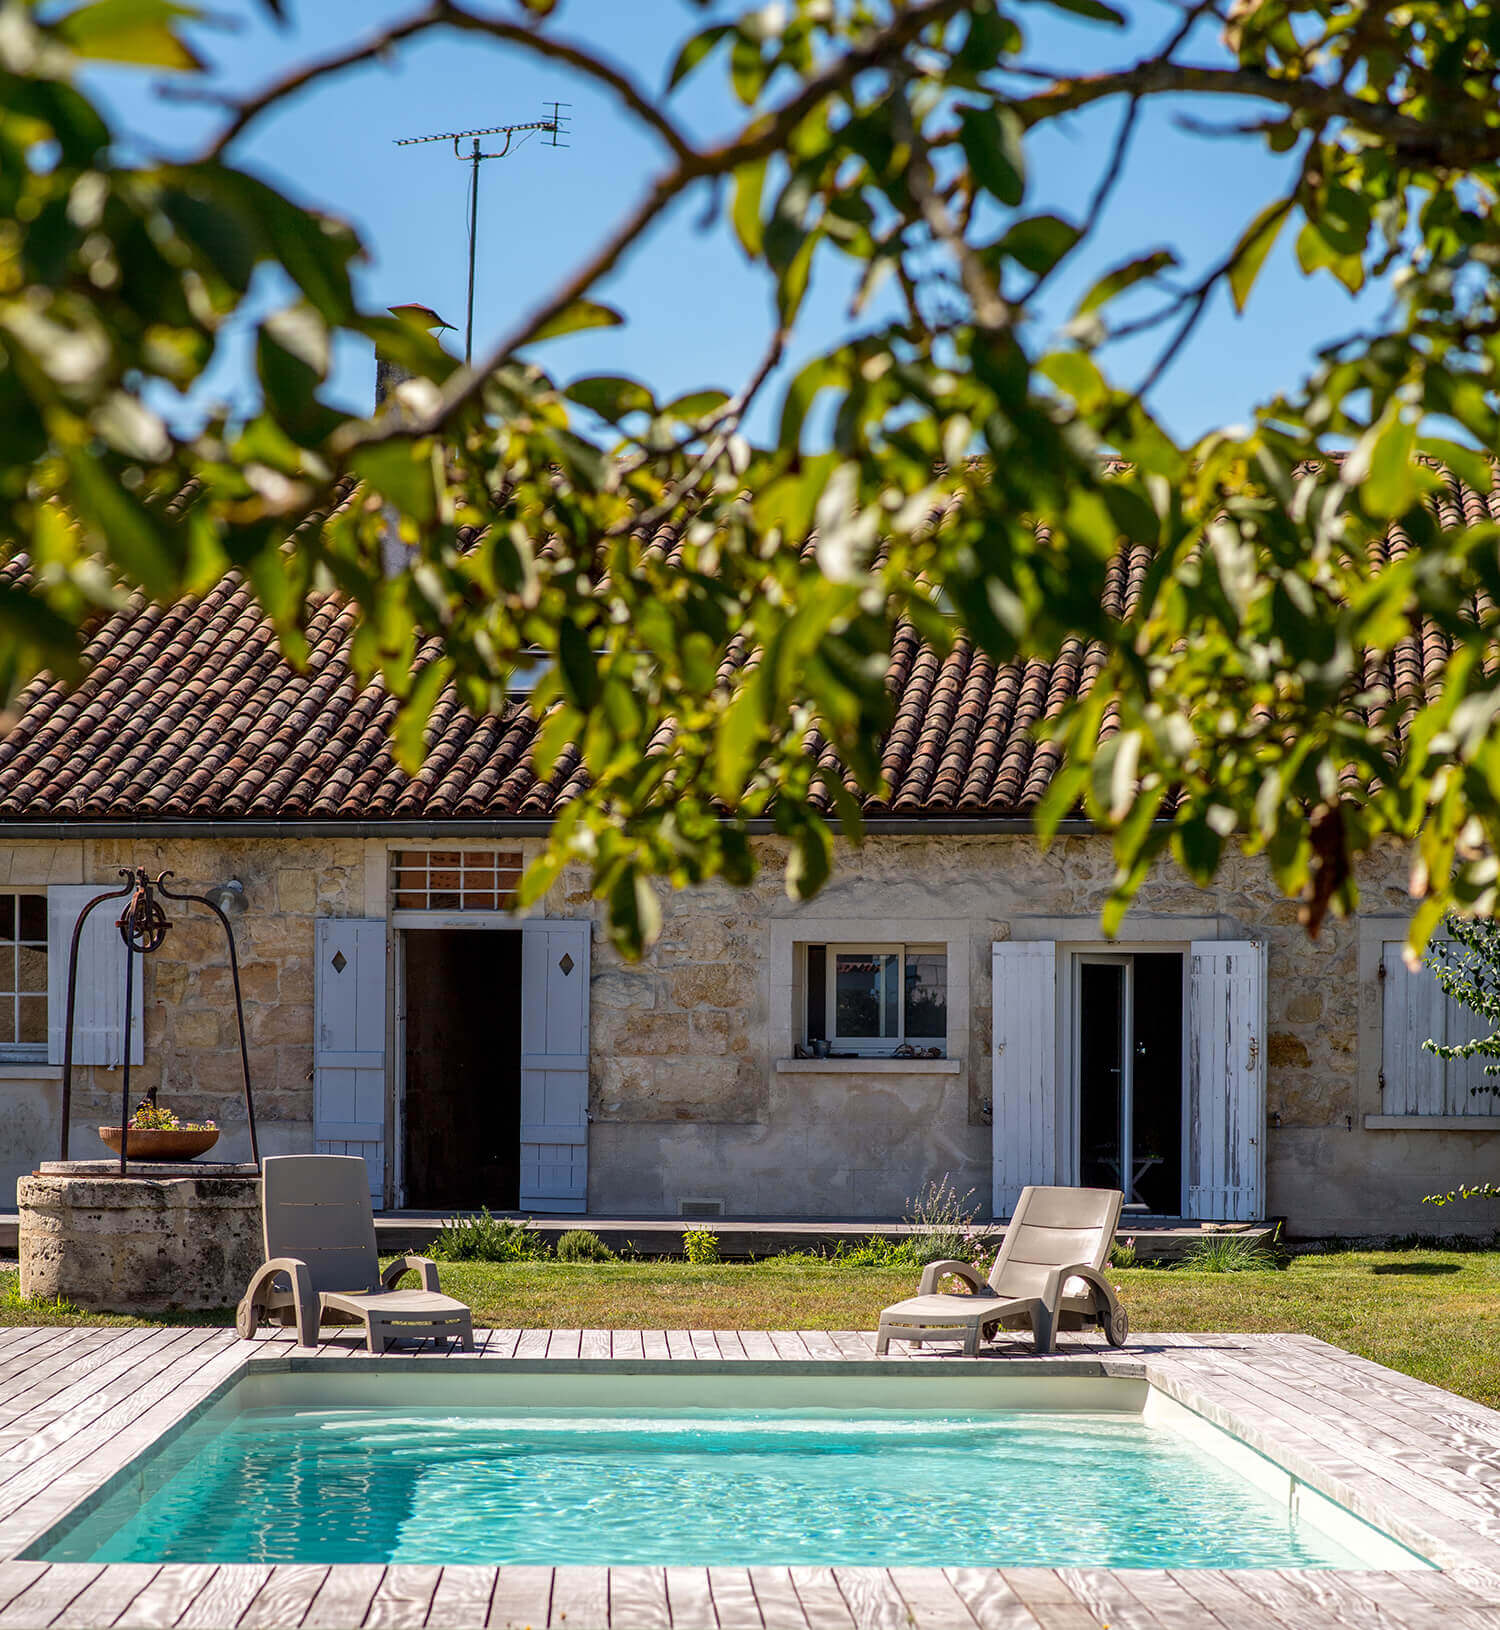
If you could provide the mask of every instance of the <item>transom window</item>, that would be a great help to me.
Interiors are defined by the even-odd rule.
[[[44,1059],[47,1048],[47,908],[45,894],[0,891],[0,1057],[15,1059]]]
[[[446,850],[404,849],[392,855],[394,905],[397,910],[463,911],[502,910],[512,906],[522,869],[521,853],[492,850]]]
[[[810,945],[807,949],[807,1041],[827,1039],[833,1054],[889,1055],[907,1044],[915,1049],[945,1048],[947,1033],[947,981],[946,950],[943,946],[847,945]]]

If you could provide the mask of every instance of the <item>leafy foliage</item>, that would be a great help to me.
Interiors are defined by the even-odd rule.
[[[443,1220],[438,1234],[427,1251],[433,1259],[452,1262],[509,1262],[544,1258],[549,1254],[545,1240],[524,1223],[492,1216],[486,1207],[477,1212]]]
[[[686,1228],[683,1233],[683,1252],[688,1263],[699,1266],[716,1264],[721,1261],[719,1236],[708,1229]]]
[[[1445,994],[1468,1008],[1487,1026],[1487,1033],[1462,1043],[1446,1045],[1429,1038],[1423,1041],[1423,1048],[1448,1061],[1483,1057],[1486,1076],[1500,1077],[1500,927],[1492,920],[1468,920],[1450,914],[1445,924],[1447,937],[1432,940],[1425,960]],[[1471,1093],[1500,1093],[1500,1080],[1491,1086],[1471,1088]]]
[[[975,1227],[978,1209],[973,1189],[960,1193],[947,1172],[941,1178],[927,1183],[915,1197],[908,1198],[903,1221],[919,1232],[911,1241],[921,1263],[943,1260],[976,1261],[986,1249],[985,1235]]]
[[[858,792],[879,789],[886,653],[902,617],[940,644],[952,637],[937,591],[979,648],[1001,662],[1051,654],[1072,639],[1099,653],[1088,694],[1036,726],[1067,759],[1037,817],[1044,838],[1079,805],[1115,838],[1110,930],[1159,858],[1206,884],[1231,845],[1264,857],[1310,928],[1356,904],[1355,859],[1383,839],[1413,843],[1418,946],[1449,911],[1491,915],[1500,868],[1500,678],[1490,657],[1500,599],[1497,523],[1477,513],[1444,532],[1433,504],[1452,473],[1489,492],[1500,361],[1500,128],[1494,117],[1500,36],[1492,3],[1272,0],[1188,5],[1160,50],[1052,80],[1031,52],[1035,21],[1061,9],[1106,38],[1122,17],[1102,0],[796,0],[715,21],[674,52],[660,97],[555,29],[548,0],[529,0],[515,20],[443,0],[227,109],[220,139],[190,163],[137,159],[78,80],[84,63],[148,65],[215,96],[185,31],[193,11],[166,0],[99,0],[67,9],[10,3],[0,29],[0,550],[30,556],[30,579],[0,579],[0,694],[11,696],[42,668],[77,677],[79,624],[134,590],[165,600],[240,568],[299,660],[306,591],[333,584],[359,608],[355,661],[402,700],[396,751],[414,767],[430,710],[448,683],[475,709],[498,709],[525,651],[556,657],[534,692],[540,772],[588,770],[522,892],[535,900],[570,859],[588,865],[619,945],[638,954],[660,921],[655,881],[750,880],[750,821],[770,820],[793,898],[815,894],[833,867],[835,829],[859,836]],[[595,251],[470,371],[415,327],[359,311],[350,286],[355,234],[290,202],[226,157],[238,136],[287,95],[444,26],[498,39],[586,76],[660,141],[666,163]],[[691,193],[734,234],[775,295],[764,363],[736,392],[698,391],[661,406],[647,383],[604,377],[558,385],[531,356],[545,336],[619,320],[593,290],[674,203]],[[1185,282],[1171,248],[1153,242],[1096,275],[1071,325],[1050,338],[1028,319],[1057,268],[1088,255],[1140,107],[1158,96],[1251,109],[1250,133],[1289,161],[1285,191],[1249,217],[1204,278]],[[1142,404],[1221,284],[1242,308],[1275,242],[1290,242],[1305,273],[1353,289],[1390,274],[1396,300],[1375,328],[1334,341],[1244,428],[1178,446]],[[152,405],[200,378],[263,267],[285,272],[295,297],[255,330],[261,404],[248,417],[177,430]],[[1064,220],[1033,195],[1027,149],[1037,135],[1102,102],[1126,112],[1086,215]],[[740,428],[747,406],[773,376],[814,276],[846,278],[859,331],[801,367],[784,388],[776,436],[754,446]],[[372,340],[413,377],[378,418],[343,415],[321,396],[336,339]],[[1418,619],[1453,648],[1441,692],[1389,696],[1368,682]],[[702,146],[673,120],[670,88],[721,72],[746,111],[740,128]],[[1112,341],[1154,329],[1164,336],[1155,364],[1130,386],[1105,372]],[[1122,611],[1104,593],[1122,546],[1150,555],[1143,593]],[[1394,527],[1406,552],[1377,566],[1366,544]],[[1211,17],[1225,26],[1207,61],[1185,59]],[[382,564],[390,529],[408,549],[402,570]]]
[[[572,1262],[610,1262],[616,1259],[615,1255],[595,1232],[585,1229],[566,1230],[559,1238],[556,1247],[556,1256],[559,1261]]]

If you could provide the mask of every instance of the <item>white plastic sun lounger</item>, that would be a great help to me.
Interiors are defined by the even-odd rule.
[[[917,1296],[886,1308],[879,1319],[876,1353],[885,1353],[892,1339],[915,1343],[962,1340],[964,1355],[975,1356],[987,1327],[1017,1328],[1030,1324],[1037,1353],[1053,1352],[1058,1328],[1077,1329],[1096,1321],[1112,1346],[1122,1346],[1128,1335],[1128,1319],[1104,1273],[1124,1197],[1119,1190],[1029,1186],[1023,1189],[987,1282],[969,1263],[945,1260],[926,1265]],[[967,1293],[940,1293],[936,1286],[948,1275],[960,1277],[973,1288]]]
[[[248,1340],[270,1314],[296,1327],[301,1345],[316,1345],[322,1321],[364,1324],[368,1350],[380,1354],[392,1339],[458,1339],[466,1352],[474,1348],[470,1308],[440,1292],[436,1263],[414,1255],[393,1262],[381,1274],[365,1161],[348,1155],[268,1156],[263,1162],[262,1199],[265,1263],[256,1271],[236,1312],[238,1334]],[[395,1289],[396,1283],[409,1269],[420,1273],[422,1289]]]

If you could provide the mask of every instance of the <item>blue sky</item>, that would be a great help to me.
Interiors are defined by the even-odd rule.
[[[233,150],[237,160],[298,198],[352,220],[371,253],[359,283],[370,306],[416,300],[463,324],[467,170],[444,144],[397,148],[396,137],[542,118],[547,100],[571,101],[571,147],[552,151],[539,136],[483,170],[475,354],[581,259],[665,162],[659,144],[587,83],[515,49],[445,32],[323,84],[262,119]],[[709,384],[732,390],[755,366],[770,330],[772,299],[764,274],[749,267],[725,227],[701,228],[706,191],[691,195],[599,292],[627,314],[627,326],[557,341],[537,356],[560,377],[618,371],[644,379],[662,398]],[[1113,261],[1160,245],[1177,250],[1189,275],[1219,257],[1284,180],[1287,166],[1252,139],[1188,135],[1174,123],[1181,110],[1161,101],[1145,110],[1125,177],[1097,242],[1041,315],[1048,325],[1066,319],[1079,292]],[[1192,345],[1156,390],[1151,403],[1172,430],[1185,436],[1244,419],[1255,404],[1296,381],[1314,347],[1379,313],[1379,291],[1354,302],[1326,277],[1308,283],[1295,268],[1288,237],[1273,254],[1243,318],[1217,296]],[[295,26],[279,31],[251,0],[219,0],[214,9],[240,26],[197,33],[226,90],[252,91],[299,61],[339,49],[417,6],[414,0],[287,0]],[[563,0],[549,26],[609,54],[649,86],[660,87],[681,39],[704,24],[704,10],[680,0]],[[1041,3],[1017,8],[1039,62],[1069,70],[1131,60],[1172,30],[1175,7],[1122,0],[1132,19],[1127,32],[1079,22]],[[1081,114],[1034,146],[1026,209],[1079,217],[1107,152],[1119,107]],[[170,155],[196,152],[215,126],[211,111],[162,100],[151,75],[109,71],[93,81],[121,132]],[[848,329],[843,262],[829,254],[802,314],[789,363],[832,344]],[[676,116],[702,137],[730,129],[742,115],[717,58],[673,100]],[[342,405],[364,405],[373,393],[373,359],[353,344],[339,354],[328,394]],[[230,334],[208,385],[215,396],[244,405],[254,392],[245,349]],[[1146,341],[1113,352],[1118,377],[1133,384],[1155,353]],[[1253,104],[1231,103],[1194,112],[1229,122],[1251,115]],[[1204,31],[1188,56],[1213,61],[1221,47]],[[764,430],[778,393],[771,389],[750,428]],[[518,6],[494,3],[495,14],[515,18]]]

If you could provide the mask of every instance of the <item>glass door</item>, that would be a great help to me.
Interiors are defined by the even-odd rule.
[[[1078,960],[1078,1027],[1076,1042],[1080,1182],[1086,1187],[1119,1188],[1130,1198],[1132,1163],[1133,973],[1131,957],[1120,955],[1081,955]]]

